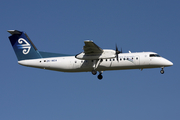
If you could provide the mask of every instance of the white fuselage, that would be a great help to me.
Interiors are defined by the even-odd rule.
[[[149,56],[157,53],[151,52],[140,52],[138,53],[123,53],[118,55],[118,61],[114,58],[104,59],[100,59],[98,66],[96,68],[97,71],[117,70],[132,69],[137,69],[152,68],[156,68],[172,66],[174,64],[173,63],[166,59],[162,57],[158,56]],[[91,71],[94,69],[94,65],[96,64],[98,60],[81,60],[74,57],[76,56],[66,56],[64,57],[59,57],[43,58],[39,59],[23,60],[17,62],[20,64],[26,66],[40,68],[45,69],[58,71],[65,72],[86,72]]]

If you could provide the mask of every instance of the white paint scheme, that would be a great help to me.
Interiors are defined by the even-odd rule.
[[[144,52],[132,53],[130,50],[129,53],[122,53],[122,50],[118,52],[118,49],[116,45],[116,50],[102,49],[98,46],[92,41],[88,40],[84,41],[85,45],[83,48],[84,50],[83,52],[75,56],[63,56],[62,55],[62,54],[49,53],[45,52],[39,52],[26,33],[16,30],[10,30],[8,31],[11,35],[12,34],[9,38],[15,52],[18,59],[18,63],[25,66],[45,69],[64,72],[90,72],[94,75],[99,71],[98,79],[102,79],[102,71],[115,70],[137,69],[154,68],[162,68],[161,73],[162,75],[164,72],[164,67],[172,66],[174,64],[173,63],[166,59],[153,52]],[[54,56],[62,56],[63,57],[52,57]],[[50,57],[44,57],[48,55]],[[43,56],[43,54],[47,55]]]
[[[119,54],[119,61],[116,60],[116,58],[108,59],[101,59],[104,61],[101,61],[96,69],[98,71],[116,70],[135,69],[154,68],[162,68],[170,66],[174,65],[173,64],[173,63],[166,59],[162,57],[151,57],[148,55],[153,54],[157,54],[153,52],[140,52],[138,53],[125,53]],[[32,67],[40,68],[45,69],[58,71],[65,72],[85,72],[92,71],[93,69],[94,61],[90,60],[80,60],[75,58],[75,56],[70,56],[66,57],[57,57],[49,58],[35,59],[18,61],[19,64],[22,65]]]

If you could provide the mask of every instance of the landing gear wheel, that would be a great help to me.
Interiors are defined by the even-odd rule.
[[[164,70],[163,69],[159,72],[162,74],[164,74]]]
[[[97,76],[99,80],[100,80],[104,77],[100,74]]]
[[[95,75],[97,74],[97,71],[96,70],[92,70],[92,74]]]
[[[164,68],[163,66],[160,72],[162,74],[164,74]]]

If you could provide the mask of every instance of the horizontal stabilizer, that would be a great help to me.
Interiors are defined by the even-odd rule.
[[[13,35],[16,34],[21,34],[23,33],[17,30],[8,30],[9,33]]]

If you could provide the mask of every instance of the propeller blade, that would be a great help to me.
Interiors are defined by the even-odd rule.
[[[117,61],[119,61],[118,57],[118,53],[119,54],[122,52],[118,50],[117,43],[116,45],[116,54],[115,52]]]
[[[123,53],[122,48],[121,49],[120,53]]]
[[[116,45],[116,54],[122,53],[118,50],[117,43]]]
[[[116,51],[118,51],[118,48],[116,43]]]
[[[118,56],[118,54],[116,54],[116,58],[118,62],[119,61]]]
[[[123,53],[122,49],[121,47],[121,51],[118,50],[117,43],[116,46],[116,54],[115,52],[117,61],[119,61],[118,56],[118,54]]]

